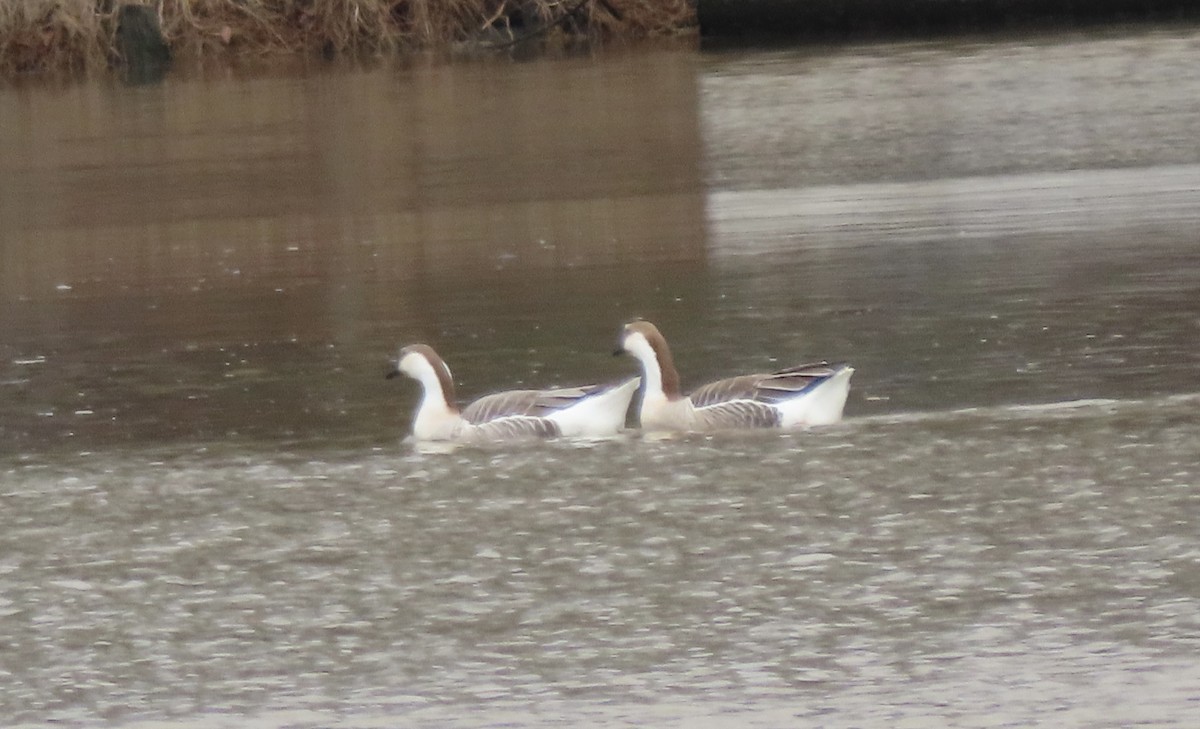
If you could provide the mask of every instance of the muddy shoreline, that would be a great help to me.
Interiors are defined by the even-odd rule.
[[[337,0],[330,2],[275,0],[162,0],[158,3],[135,0],[30,0],[0,4],[0,77],[57,74],[73,75],[142,65],[275,59],[292,57],[369,59],[429,50],[462,53],[512,52],[527,47],[550,49],[615,38],[637,38],[693,33],[696,26],[694,0],[434,0],[426,3],[401,0]]]

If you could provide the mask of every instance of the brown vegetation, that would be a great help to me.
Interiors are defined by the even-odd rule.
[[[206,58],[224,54],[272,54],[375,55],[421,48],[443,48],[459,42],[492,48],[528,38],[555,35],[571,37],[640,36],[676,32],[695,23],[692,0],[156,0],[127,0],[155,8],[164,36],[176,58]],[[120,0],[0,0],[0,75],[47,71],[79,72],[109,66],[120,60],[114,42]]]

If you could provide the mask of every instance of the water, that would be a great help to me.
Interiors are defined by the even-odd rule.
[[[1198,35],[1183,28],[1090,35],[705,54],[681,47],[546,61],[181,79],[141,89],[108,84],[0,90],[0,450],[0,712],[5,724],[148,727],[489,726],[1194,726],[1200,718],[1199,522],[1200,161]],[[412,383],[382,380],[395,345],[422,339],[440,348],[466,397],[496,388],[620,378],[633,364],[609,356],[618,324],[636,314],[658,322],[672,343],[686,382],[818,357],[849,360],[858,368],[845,423],[824,430],[431,450],[400,442],[415,395]]]

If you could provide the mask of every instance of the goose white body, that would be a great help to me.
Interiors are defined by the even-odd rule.
[[[632,399],[640,384],[640,378],[636,377],[580,400],[574,405],[549,413],[545,417],[557,424],[562,435],[566,437],[603,437],[612,435],[624,428]]]
[[[829,378],[816,385],[810,390],[776,405],[781,415],[780,428],[790,428],[829,425],[839,422],[842,418],[845,404],[850,390],[850,381],[855,369],[847,365],[840,365],[835,367]]]

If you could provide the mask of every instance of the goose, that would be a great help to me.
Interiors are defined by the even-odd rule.
[[[623,326],[614,355],[631,354],[640,362],[645,386],[638,416],[642,429],[649,431],[706,431],[749,428],[792,428],[835,423],[841,419],[853,368],[845,364],[830,365],[824,362],[800,365],[771,373],[736,376],[706,384],[686,396],[681,393],[679,376],[665,338],[654,324],[644,320],[635,320]]]
[[[442,358],[427,344],[413,344],[401,348],[393,369],[385,376],[390,379],[402,374],[416,380],[422,385],[423,395],[413,420],[413,436],[418,441],[452,441],[481,442],[522,438],[575,437],[601,437],[614,435],[624,426],[629,405],[640,382],[636,377],[615,385],[596,385],[540,390],[515,390],[496,393],[478,399],[460,410],[456,403],[454,386],[450,370]]]

